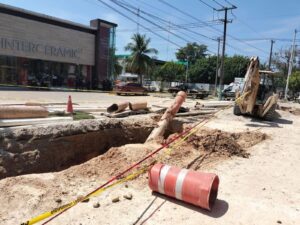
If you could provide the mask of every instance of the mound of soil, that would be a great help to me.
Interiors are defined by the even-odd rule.
[[[253,132],[231,133],[225,132],[218,130],[204,130],[200,130],[200,131],[188,138],[187,142],[192,144],[195,149],[201,150],[208,153],[217,153],[222,155],[231,156],[238,156],[247,158],[250,154],[243,149],[250,147],[266,139],[266,134],[259,132]]]

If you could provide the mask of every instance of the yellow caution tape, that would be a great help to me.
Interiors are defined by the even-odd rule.
[[[46,212],[27,221],[27,222],[20,224],[23,225],[32,225],[52,216],[63,211],[76,205],[80,202],[81,202],[91,197],[100,195],[101,194],[105,191],[111,188],[123,183],[134,179],[140,175],[146,172],[153,163],[159,160],[160,161],[168,155],[170,155],[172,151],[186,141],[186,139],[199,130],[199,128],[203,126],[205,123],[200,123],[195,127],[186,135],[173,144],[172,143],[171,147],[167,147],[164,153],[153,162],[134,173],[131,174],[106,187],[104,187],[84,197],[76,199],[76,200],[62,206],[56,208],[51,211]],[[206,120],[206,123],[211,120],[213,117],[209,118],[211,119]],[[218,112],[214,114],[215,116]]]
[[[105,191],[118,185],[128,181],[134,179],[147,171],[149,166],[148,166],[141,169],[136,172],[131,174],[120,180],[106,187],[100,189],[96,191],[91,194],[81,198],[76,199],[76,200],[62,206],[56,208],[52,210],[39,215],[31,219],[26,222],[21,224],[22,225],[32,225],[43,220],[52,216],[67,209],[72,207],[81,202],[91,197],[96,196],[101,194]]]

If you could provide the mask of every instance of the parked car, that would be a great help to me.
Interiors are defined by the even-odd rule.
[[[172,94],[174,96],[176,96],[177,92],[181,91],[185,91],[186,92],[188,97],[197,98],[203,99],[204,98],[208,97],[209,93],[209,92],[203,89],[195,88],[193,88],[185,84],[181,84],[174,87],[170,87],[168,90],[168,92]]]
[[[147,89],[141,85],[137,83],[124,83],[126,84],[121,84],[116,86],[115,89],[117,95],[121,95],[122,94],[126,95],[130,94],[135,95],[147,95]]]
[[[229,100],[234,100],[236,95],[236,93],[233,89],[232,86],[230,86],[228,87],[223,90],[222,91],[222,99]]]
[[[155,92],[156,91],[156,87],[152,85],[152,81],[148,80],[144,80],[143,85],[147,90],[149,92]]]

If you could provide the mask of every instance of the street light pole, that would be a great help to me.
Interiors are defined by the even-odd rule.
[[[289,79],[292,72],[293,63],[295,50],[295,43],[297,32],[297,31],[295,28],[294,35],[293,44],[291,52],[291,55],[289,63],[288,74],[286,83],[285,94],[285,100],[287,100],[287,96],[289,88]]]

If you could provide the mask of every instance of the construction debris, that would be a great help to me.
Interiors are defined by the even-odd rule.
[[[104,115],[110,118],[121,118],[134,115],[147,114],[150,112],[147,110],[139,110],[137,111],[126,111],[118,113],[111,113],[113,114],[106,113],[100,114],[103,115]]]
[[[124,195],[123,197],[128,200],[132,200],[133,196],[130,192],[129,194]]]
[[[30,118],[43,118],[48,117],[49,113],[45,107],[39,106],[24,106],[20,105],[16,106],[7,106],[1,105],[0,108],[0,119],[11,119]]]
[[[111,202],[116,203],[120,201],[120,198],[118,197],[116,197],[111,200],[113,201]]]
[[[93,204],[93,208],[99,208],[100,207],[100,203],[98,202],[97,202]]]
[[[203,110],[199,111],[195,111],[182,113],[178,113],[177,112],[176,117],[189,116],[196,116],[201,115],[212,114],[217,112],[217,110]]]
[[[139,102],[129,103],[129,106],[130,110],[135,111],[142,110],[146,110],[147,108],[147,102],[145,101],[141,102]]]
[[[51,117],[47,118],[40,118],[22,119],[0,119],[0,127],[9,127],[18,126],[33,125],[42,124],[53,123],[68,122],[73,121],[73,118],[71,117]]]
[[[174,102],[167,110],[161,118],[159,122],[158,123],[158,127],[155,128],[149,136],[146,142],[154,141],[160,138],[162,138],[170,122],[174,117],[178,111],[184,101],[185,101],[186,97],[186,93],[182,91],[178,92]]]
[[[129,105],[129,102],[122,102],[124,103],[114,104],[113,104],[107,108],[107,112],[110,113],[116,113],[124,111]]]

